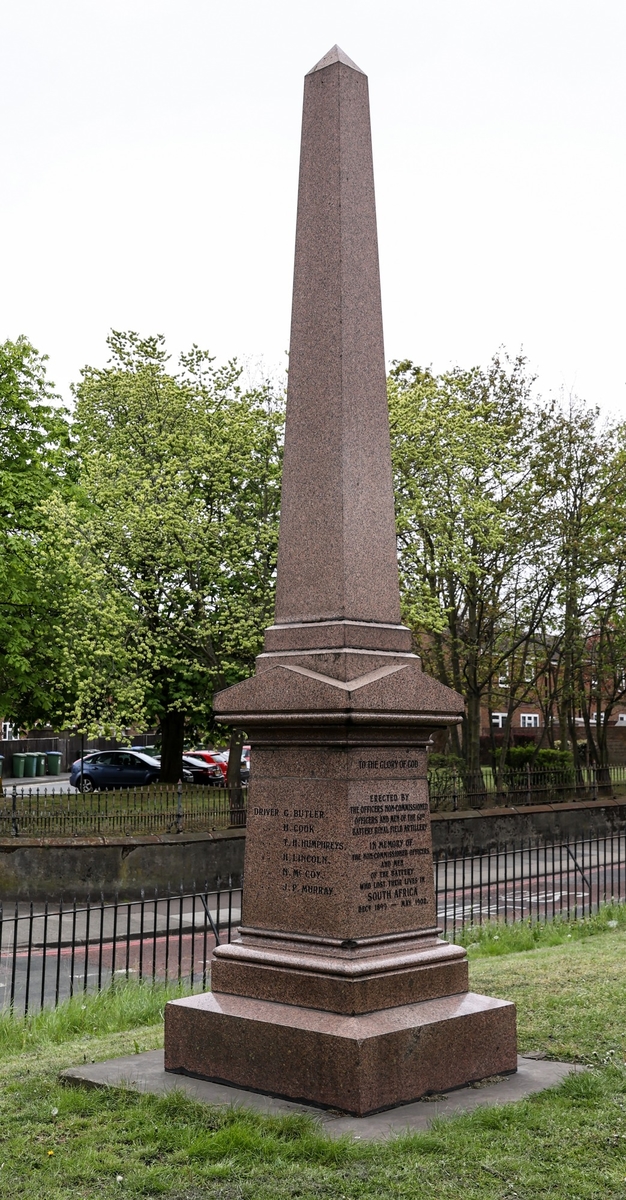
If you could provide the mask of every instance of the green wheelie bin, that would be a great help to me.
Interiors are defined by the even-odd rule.
[[[15,778],[23,778],[25,771],[25,759],[26,755],[22,752],[15,752],[12,757],[12,773]]]
[[[13,755],[13,779],[24,779],[24,762],[25,754],[19,754],[18,753]]]
[[[47,754],[47,771],[49,775],[60,775],[61,763],[62,755],[60,751],[49,751]]]
[[[28,752],[24,754],[24,778],[31,778],[36,777],[37,771],[37,754]]]

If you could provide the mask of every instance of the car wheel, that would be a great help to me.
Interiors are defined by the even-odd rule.
[[[146,781],[147,785],[150,786],[158,782],[159,780],[159,776],[155,774],[148,777]]]
[[[95,790],[93,779],[89,775],[84,775],[82,782],[82,788],[80,782],[80,776],[78,784],[80,790],[84,793],[93,793]]]

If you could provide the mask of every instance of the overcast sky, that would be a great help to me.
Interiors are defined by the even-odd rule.
[[[1,172],[0,339],[26,333],[50,358],[50,373],[64,392],[85,363],[103,364],[109,327],[164,333],[175,353],[195,341],[221,358],[236,355],[280,370],[288,345],[303,74],[336,42],[369,74],[387,356],[443,367],[485,362],[500,345],[527,353],[545,393],[564,387],[625,416],[626,358],[624,353],[626,29],[625,0],[123,0],[0,0],[0,164]]]

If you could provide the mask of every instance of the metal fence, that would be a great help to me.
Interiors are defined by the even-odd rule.
[[[241,919],[242,881],[229,879],[227,886],[212,892],[206,887],[132,901],[36,904],[23,902],[0,908],[0,1007],[25,1014],[88,991],[100,990],[118,978],[183,981],[188,987],[209,985],[210,954],[217,942],[233,939]],[[539,922],[588,916],[605,903],[626,900],[626,836],[514,845],[473,857],[457,858],[438,855],[434,869],[438,921],[446,937],[453,941],[464,928],[495,920],[508,924],[523,920]]]
[[[613,902],[622,903],[626,898],[626,835],[615,834],[606,837],[518,843],[484,854],[460,858],[450,857],[442,851],[435,859],[435,883],[439,922],[445,935],[453,940],[460,930],[469,925],[479,925],[492,920],[508,924],[522,920],[546,922],[561,918],[583,918],[596,911],[603,904]]]
[[[469,776],[458,771],[439,768],[429,771],[429,794],[431,811],[436,812],[489,807],[518,807],[539,804],[563,802],[568,799],[583,801],[599,799],[612,795],[616,789],[624,791],[626,783],[626,767],[585,767],[578,770],[531,769],[530,763],[517,767],[506,768],[501,778],[497,780],[491,768],[482,768],[480,772]]]
[[[232,789],[185,785],[174,786],[156,785],[141,789],[123,789],[89,793],[49,788],[10,788],[0,799],[0,837],[31,836],[35,837],[122,834],[132,835],[143,834],[195,832],[246,826],[246,789]]]
[[[120,789],[84,794],[60,785],[41,787],[19,787],[13,784],[0,797],[0,837],[31,836],[129,835],[197,832],[246,826],[247,790],[188,785],[171,786],[161,785],[137,789]],[[428,782],[431,812],[443,812],[472,808],[515,807],[572,800],[600,799],[626,789],[626,767],[570,769],[564,771],[544,770],[532,771],[526,766],[508,769],[498,783],[490,768],[485,768],[472,780],[456,771],[439,768],[429,771]]]
[[[72,903],[17,903],[9,907],[0,903],[0,1008],[25,1014],[54,1005],[75,995],[101,989],[120,978],[159,981],[185,981],[186,985],[208,987],[210,955],[216,943],[231,940],[241,919],[241,881],[229,880],[226,887],[217,891],[186,891],[132,901]]]

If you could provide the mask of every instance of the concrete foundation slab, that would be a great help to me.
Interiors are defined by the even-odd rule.
[[[405,1105],[373,1115],[359,1118],[242,1089],[164,1071],[164,1050],[156,1050],[72,1068],[62,1072],[61,1079],[70,1086],[127,1088],[159,1096],[177,1089],[192,1099],[211,1105],[233,1105],[269,1115],[308,1114],[318,1121],[323,1132],[334,1138],[347,1134],[363,1139],[382,1139],[408,1132],[426,1129],[436,1117],[457,1115],[482,1106],[512,1103],[559,1084],[567,1075],[581,1069],[569,1063],[518,1057],[517,1070],[514,1074]]]

